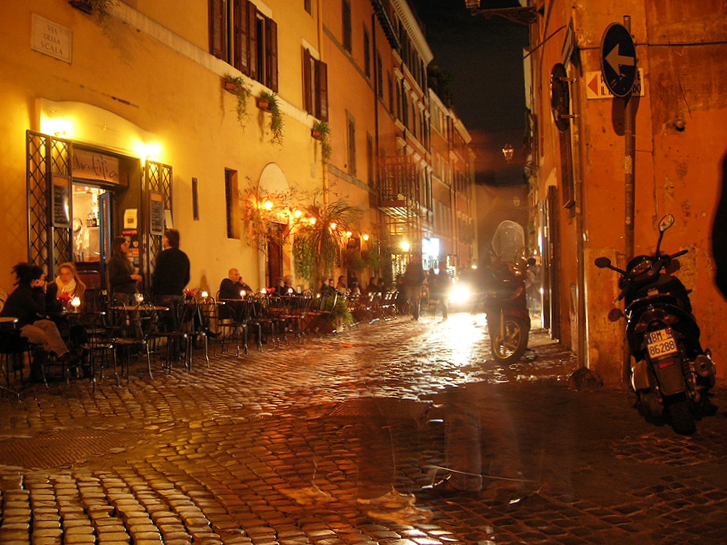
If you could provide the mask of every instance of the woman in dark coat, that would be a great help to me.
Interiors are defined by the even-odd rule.
[[[116,300],[128,305],[132,303],[132,297],[137,291],[137,283],[142,281],[142,277],[138,274],[134,274],[134,268],[128,257],[129,242],[124,236],[114,237],[112,244],[112,256],[107,264],[108,268],[109,284],[110,289]]]
[[[13,269],[16,279],[16,288],[9,296],[2,310],[0,316],[17,318],[22,337],[27,338],[31,343],[41,346],[45,352],[53,352],[59,358],[70,358],[69,350],[54,322],[46,318],[46,275],[41,267],[27,263],[19,263]],[[41,370],[34,360],[31,370],[31,379],[36,380],[42,380]]]

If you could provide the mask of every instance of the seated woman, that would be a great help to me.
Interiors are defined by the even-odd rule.
[[[69,308],[71,301],[77,296],[82,306],[84,301],[84,297],[86,286],[81,280],[78,275],[75,265],[71,261],[60,265],[59,270],[59,274],[53,283],[57,286],[57,292],[56,297],[65,308]],[[48,292],[50,293],[52,283],[48,285]]]
[[[72,359],[68,349],[55,323],[45,317],[46,312],[45,273],[41,267],[25,263],[18,263],[12,270],[16,277],[16,288],[9,296],[2,310],[0,316],[17,318],[22,337],[27,338],[30,342],[41,346],[46,353],[53,352],[59,358]],[[42,373],[39,361],[34,358],[31,364],[31,380],[42,380]]]

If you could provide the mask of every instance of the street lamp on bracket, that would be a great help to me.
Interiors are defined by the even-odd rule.
[[[514,157],[515,148],[510,143],[506,143],[502,149],[502,153],[505,160],[508,165],[521,166],[525,169],[526,176],[530,177],[535,175],[534,161],[532,157],[532,153],[527,146],[523,146],[523,152],[527,158],[524,160],[516,160]]]

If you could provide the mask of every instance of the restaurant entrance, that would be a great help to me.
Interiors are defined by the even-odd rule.
[[[27,130],[28,260],[45,268],[50,279],[57,275],[59,265],[65,262],[75,262],[82,280],[91,288],[102,289],[108,288],[104,267],[110,256],[112,237],[122,235],[130,240],[131,261],[145,279],[143,289],[147,289],[157,254],[162,250],[162,237],[164,229],[172,226],[172,168],[167,165],[124,155]]]

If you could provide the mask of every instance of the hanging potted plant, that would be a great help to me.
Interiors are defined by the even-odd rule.
[[[268,127],[272,134],[271,143],[276,144],[282,144],[283,140],[283,129],[284,125],[282,113],[280,110],[277,97],[274,93],[263,91],[257,99],[257,104],[260,109],[264,111],[268,111],[271,115],[271,119]]]
[[[228,74],[223,77],[223,83],[224,89],[236,96],[237,100],[237,104],[236,108],[238,123],[244,128],[247,115],[247,102],[251,94],[250,88],[240,76],[233,76]]]
[[[317,121],[313,126],[311,130],[311,134],[313,138],[321,142],[322,159],[327,162],[330,158],[332,150],[330,142],[330,127],[326,121]]]

